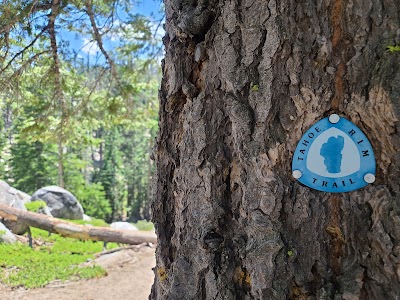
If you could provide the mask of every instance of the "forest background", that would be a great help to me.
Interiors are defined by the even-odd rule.
[[[12,186],[29,194],[45,186],[58,185],[72,192],[83,206],[86,214],[109,222],[124,219],[134,222],[141,219],[149,219],[149,201],[151,197],[154,166],[151,155],[158,126],[158,89],[161,76],[159,62],[162,54],[161,41],[163,16],[161,2],[152,0],[141,3],[130,0],[79,0],[63,1],[20,0],[16,1],[2,1],[0,5],[0,131],[0,177]],[[149,5],[156,9],[151,15],[148,9]]]

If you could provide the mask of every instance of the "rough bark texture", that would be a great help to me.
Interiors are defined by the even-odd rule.
[[[400,299],[400,165],[398,123],[400,112],[400,53],[387,53],[386,46],[399,43],[400,4],[398,0],[301,1],[287,0],[165,0],[166,14],[166,55],[163,67],[164,74],[160,96],[160,129],[156,151],[158,177],[156,198],[151,209],[159,239],[152,299]],[[373,145],[377,161],[377,181],[362,190],[340,194],[330,194],[316,191],[300,185],[291,176],[291,158],[298,141],[310,125],[334,112],[349,119],[364,131]]]
[[[1,217],[18,224],[39,228],[52,233],[56,233],[62,236],[86,240],[113,242],[126,244],[137,245],[144,243],[157,243],[157,238],[153,233],[128,230],[115,229],[107,227],[98,227],[83,225],[79,225],[41,214],[21,210],[4,205],[0,205],[0,217]]]

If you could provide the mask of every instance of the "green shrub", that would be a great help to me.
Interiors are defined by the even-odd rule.
[[[91,221],[79,220],[69,220],[67,221],[71,222],[75,224],[82,225],[90,224],[89,225],[100,227],[109,227],[109,224],[104,221],[105,220],[93,218],[92,219]]]
[[[96,218],[103,219],[111,213],[111,208],[110,204],[106,198],[106,194],[103,187],[100,183],[88,183],[81,170],[87,166],[89,162],[83,160],[73,153],[68,153],[66,159],[68,162],[65,166],[65,172],[64,176],[65,184],[65,189],[71,192],[81,204],[86,214]]]
[[[44,241],[43,246],[32,249],[26,245],[19,244],[9,245],[0,244],[0,281],[12,287],[19,286],[23,286],[27,288],[34,288],[43,286],[55,280],[76,280],[84,278],[91,278],[104,276],[107,272],[99,266],[90,266],[82,267],[81,264],[94,257],[94,254],[102,251],[103,242],[85,241],[69,238],[64,238],[56,234],[49,236],[47,231],[31,228],[33,237]],[[118,245],[114,243],[109,243],[107,248],[114,248]]]
[[[70,190],[76,197],[83,207],[86,214],[99,219],[103,219],[111,213],[111,209],[110,205],[105,196],[105,192],[101,183],[92,183],[90,184],[85,182],[84,184],[77,186],[73,189]]]
[[[37,201],[36,201],[25,203],[25,206],[28,211],[35,212],[39,212],[39,210],[45,208],[47,206],[46,202],[42,201],[43,200],[39,200]]]
[[[106,274],[105,270],[98,266],[84,267],[78,266],[92,256],[88,254],[74,255],[52,251],[46,247],[42,247],[38,249],[33,249],[23,244],[6,245],[0,244],[0,264],[2,268],[0,272],[0,278],[2,282],[12,287],[24,285],[27,288],[33,288],[43,286],[54,280],[58,279],[63,281],[71,279],[90,278],[102,276]]]
[[[154,224],[152,222],[144,220],[140,220],[136,223],[131,223],[135,226],[140,230],[143,231],[150,231],[154,229]]]

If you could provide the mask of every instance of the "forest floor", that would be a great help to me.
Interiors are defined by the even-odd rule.
[[[101,265],[107,272],[107,276],[103,277],[86,280],[59,282],[53,282],[42,288],[32,289],[16,288],[12,289],[0,284],[0,299],[5,300],[109,300],[146,300],[149,296],[154,277],[152,269],[155,265],[155,253],[154,249],[148,247],[144,247],[139,250],[124,250],[101,256],[94,261],[86,264],[95,263]]]

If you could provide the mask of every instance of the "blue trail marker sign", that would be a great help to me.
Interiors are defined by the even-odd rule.
[[[353,191],[365,187],[367,184],[375,182],[376,167],[374,153],[371,145],[368,139],[362,131],[354,124],[346,119],[334,114],[328,118],[324,118],[312,126],[303,136],[299,142],[293,156],[292,167],[292,171],[293,177],[303,184],[309,187],[320,191],[337,193]]]

